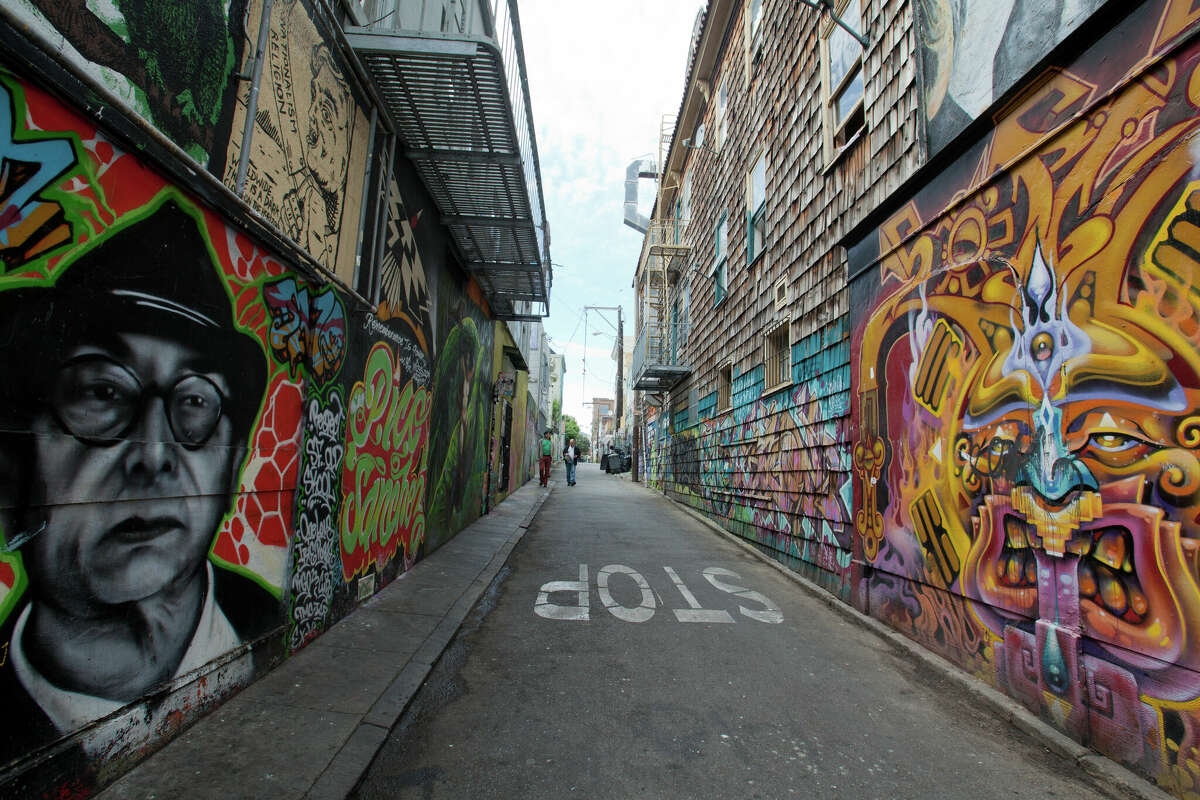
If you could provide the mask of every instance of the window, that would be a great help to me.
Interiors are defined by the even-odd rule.
[[[761,255],[765,248],[766,176],[766,154],[762,153],[746,178],[747,196],[747,264],[752,263]]]
[[[716,145],[718,149],[722,147],[725,141],[726,135],[726,119],[728,99],[727,82],[724,76],[720,83],[718,91],[716,113],[717,139]]]
[[[748,7],[749,36],[751,43],[757,42],[761,30],[761,25],[763,13],[763,0],[751,0]]]
[[[826,160],[831,162],[865,125],[865,118],[863,98],[865,86],[862,65],[862,45],[844,29],[829,20],[822,50],[825,82],[823,86]],[[863,31],[859,0],[842,0],[840,16],[848,27],[856,31]]]
[[[681,201],[680,206],[680,216],[685,225],[690,218],[692,189],[692,176],[690,170],[684,177],[680,194]]]
[[[745,65],[747,83],[752,74],[754,64],[758,61],[761,54],[763,7],[765,0],[750,0],[746,7],[745,12],[746,17],[744,31],[744,40],[746,52]]]
[[[726,292],[727,235],[728,230],[727,215],[723,213],[720,218],[714,233],[715,243],[714,287],[714,305],[720,303],[725,296]]]
[[[693,140],[694,146],[697,148],[702,148],[705,143],[705,136],[706,128],[705,124],[702,120],[697,127],[695,133]]]
[[[766,338],[764,357],[764,381],[766,390],[769,391],[782,385],[790,380],[790,361],[789,324],[785,321],[769,333]]]
[[[717,411],[723,411],[728,410],[731,406],[732,372],[732,364],[727,363],[718,369],[717,404]]]

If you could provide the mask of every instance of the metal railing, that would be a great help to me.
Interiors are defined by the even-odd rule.
[[[651,324],[642,328],[637,337],[631,361],[631,374],[635,383],[650,370],[656,367],[688,368],[687,353],[688,335],[690,326],[688,322]]]

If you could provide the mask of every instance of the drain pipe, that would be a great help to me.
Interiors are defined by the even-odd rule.
[[[249,164],[248,154],[253,135],[262,70],[269,31],[270,15],[274,0],[264,0],[249,96],[247,105],[245,122],[239,157],[239,161],[235,187],[236,194],[240,197],[244,196],[245,182]]]

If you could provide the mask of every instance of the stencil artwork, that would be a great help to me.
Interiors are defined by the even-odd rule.
[[[870,571],[864,595],[872,612],[995,683],[1036,713],[1112,757],[1141,767],[1183,796],[1194,796],[1200,780],[1200,680],[1200,528],[1200,300],[1200,182],[1189,140],[1196,135],[1200,49],[1190,44],[1169,58],[1158,57],[1172,35],[1197,20],[1186,4],[1164,3],[1131,30],[1121,32],[1126,58],[1144,75],[1089,111],[1083,100],[1102,96],[1085,71],[1062,70],[999,124],[972,173],[988,182],[959,193],[949,210],[922,218],[923,197],[894,216],[878,232],[882,261],[857,288],[866,310],[855,334],[855,549]],[[1113,51],[1101,44],[1092,63],[1107,65]],[[935,195],[949,198],[956,188],[938,185]]]
[[[352,276],[363,180],[362,168],[350,169],[350,164],[363,164],[368,124],[360,110],[343,69],[300,0],[280,0],[272,5],[268,47],[252,137],[248,149],[246,200],[321,263],[347,277]],[[243,129],[249,98],[247,85],[239,89],[228,158],[224,170],[224,183],[234,186],[243,147]],[[247,48],[252,49],[261,15],[261,0],[252,0],[246,10]]]

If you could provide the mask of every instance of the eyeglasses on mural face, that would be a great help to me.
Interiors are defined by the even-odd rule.
[[[185,375],[168,387],[148,387],[124,365],[103,356],[86,356],[67,362],[58,372],[51,397],[54,414],[64,429],[78,439],[89,444],[108,446],[124,439],[145,417],[150,398],[162,398],[171,431],[176,441],[189,448],[201,447],[211,437],[221,419],[223,398],[220,390],[209,378],[193,374]]]

